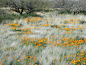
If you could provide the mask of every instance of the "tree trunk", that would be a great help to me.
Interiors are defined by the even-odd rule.
[[[73,15],[77,14],[75,13],[77,12],[73,11]]]
[[[15,8],[15,11],[19,13],[20,13],[19,8]]]
[[[19,8],[17,10],[20,14]]]
[[[20,15],[22,15],[24,9],[22,7],[21,13],[20,11]]]

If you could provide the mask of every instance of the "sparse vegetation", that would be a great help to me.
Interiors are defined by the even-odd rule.
[[[4,10],[2,7],[0,10],[0,22],[2,21],[2,23],[0,25],[0,65],[86,65],[86,24],[85,26],[86,20],[85,20],[86,18],[84,14],[83,16],[83,12],[85,15],[85,7],[84,5],[85,1],[77,1],[59,0],[48,1],[34,0],[6,0],[1,0],[0,3],[1,6],[3,2],[6,2],[2,5],[5,7]],[[58,13],[58,11],[54,10],[54,6],[61,8]],[[10,9],[6,9],[6,7],[4,6],[9,6],[12,8]],[[3,22],[3,19],[4,20],[6,21]],[[9,20],[9,21],[7,20],[8,18]],[[82,2],[81,4],[79,3]],[[63,14],[61,15],[58,14]],[[74,14],[79,14],[77,15]],[[51,6],[51,10],[50,8]],[[41,4],[43,5],[40,5]],[[81,8],[78,8],[79,7]],[[66,15],[63,15],[64,14]]]

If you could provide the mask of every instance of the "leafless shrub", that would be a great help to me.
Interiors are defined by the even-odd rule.
[[[71,11],[73,14],[80,13],[80,11],[82,11],[86,9],[85,2],[86,4],[86,1],[84,0],[80,1],[82,0],[77,1],[67,0],[54,0],[53,3],[54,3],[54,7],[57,8],[63,8],[63,11]],[[62,11],[62,10],[61,9],[61,11]]]

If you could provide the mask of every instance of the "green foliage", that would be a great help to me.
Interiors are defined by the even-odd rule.
[[[70,11],[59,11],[58,14],[72,14],[74,12]],[[86,15],[86,11],[82,10],[84,11],[76,11],[75,14],[82,14]]]
[[[19,30],[14,29],[14,30],[11,31],[21,31],[23,30]]]
[[[51,12],[55,10],[50,10],[46,9],[48,10],[44,10],[44,12]]]
[[[80,24],[82,24],[86,23],[85,21],[80,21]]]
[[[57,25],[51,25],[51,27],[57,28],[61,28]]]
[[[38,62],[37,60],[34,65],[36,64],[39,65],[40,65],[39,60]]]
[[[55,10],[43,9],[36,9],[33,11],[37,12],[35,11],[42,12],[51,12]]]
[[[69,11],[62,11],[58,12],[58,14],[71,14],[73,12]]]
[[[80,11],[80,13],[86,15],[86,11]]]
[[[22,65],[20,62],[16,61],[12,61],[11,60],[10,65]]]
[[[5,19],[12,19],[17,18],[21,18],[21,16],[14,14],[8,14],[4,16],[2,16],[0,17],[2,20]]]

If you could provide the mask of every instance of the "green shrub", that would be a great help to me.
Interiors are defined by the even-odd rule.
[[[51,12],[55,10],[53,10],[44,10],[44,12]]]
[[[86,11],[80,11],[80,13],[86,15]]]
[[[86,23],[86,21],[84,20],[80,20],[79,23],[82,24]]]
[[[43,9],[36,9],[33,11],[44,12],[51,12],[55,10]]]
[[[59,11],[58,14],[72,14],[72,11]],[[79,11],[75,12],[75,14],[82,14],[86,15],[86,11]]]
[[[61,11],[59,12],[57,13],[59,14],[71,14],[71,11]]]

